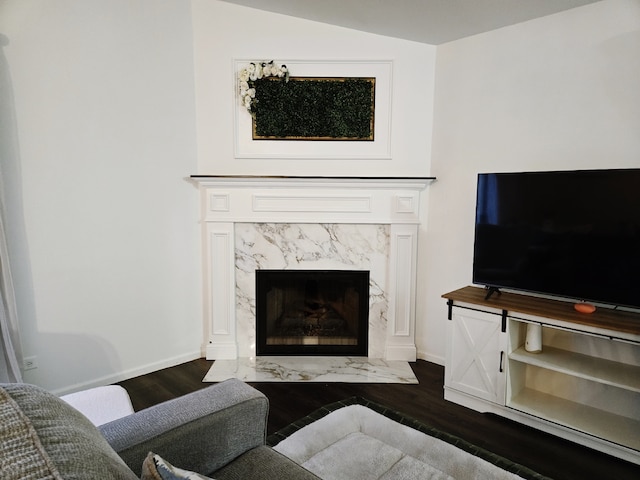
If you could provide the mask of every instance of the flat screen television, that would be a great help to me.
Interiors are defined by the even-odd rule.
[[[482,173],[478,175],[473,270],[473,283],[495,289],[502,288],[554,296],[575,301],[585,301],[607,305],[640,308],[640,169],[598,170],[506,173]]]

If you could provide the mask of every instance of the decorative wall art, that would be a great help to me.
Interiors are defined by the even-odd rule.
[[[283,82],[271,77],[256,81],[255,105],[252,124],[252,139],[257,140],[323,140],[374,141],[375,89],[375,78],[351,77],[327,77],[323,78],[307,77],[290,77],[288,82]]]
[[[273,61],[263,62],[236,60],[239,98],[235,111],[235,150],[237,158],[307,158],[390,159],[391,61],[367,62],[288,62],[280,64]]]

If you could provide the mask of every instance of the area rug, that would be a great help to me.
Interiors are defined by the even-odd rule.
[[[380,480],[403,479],[454,480],[480,479],[489,480],[552,480],[526,467],[489,452],[461,439],[407,417],[398,412],[360,397],[355,397],[324,407],[268,437],[267,442],[273,448],[314,473],[324,480]]]
[[[231,378],[236,378],[246,382],[322,382],[329,383],[333,382],[356,383],[388,383],[417,384],[418,380],[407,361],[388,361],[381,359],[362,357],[341,357],[281,356],[261,356],[253,358],[241,358],[234,360],[215,360],[210,369],[203,379],[203,382],[219,382]]]

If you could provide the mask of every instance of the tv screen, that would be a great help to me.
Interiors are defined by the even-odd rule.
[[[473,273],[473,283],[490,287],[518,290],[563,297],[572,300],[640,308],[640,169],[620,169],[616,170],[598,170],[508,173],[484,173],[478,174]]]

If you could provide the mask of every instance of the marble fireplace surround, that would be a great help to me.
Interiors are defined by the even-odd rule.
[[[348,270],[361,269],[370,271],[369,332],[369,358],[416,361],[415,327],[416,269],[420,195],[433,178],[274,177],[256,176],[195,176],[190,177],[200,188],[203,238],[204,293],[203,297],[204,327],[206,358],[212,360],[230,360],[255,357],[255,269]]]

